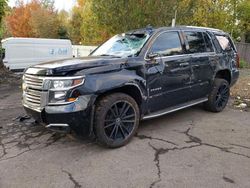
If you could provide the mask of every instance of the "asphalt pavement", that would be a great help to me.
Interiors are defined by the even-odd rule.
[[[180,188],[185,187],[189,188],[204,187],[218,188],[225,187],[250,187],[250,113],[233,109],[230,105],[221,113],[216,114],[204,111],[201,106],[196,106],[155,119],[141,122],[137,136],[127,145],[118,149],[109,149],[101,147],[94,141],[81,138],[73,134],[66,135],[51,132],[31,119],[25,117],[25,113],[21,105],[21,90],[16,86],[8,86],[0,88],[0,188],[7,188],[46,188],[59,188],[63,187],[70,188],[90,188],[94,187],[109,188],[131,188],[168,187]]]

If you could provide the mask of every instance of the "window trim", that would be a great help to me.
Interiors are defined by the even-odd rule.
[[[205,39],[205,36],[203,35],[207,35],[207,36],[210,41],[212,45],[212,50],[214,50],[210,52],[216,52],[213,42],[213,41],[210,35],[206,32],[202,32],[203,36],[206,46],[207,48],[208,46],[208,45]],[[208,51],[207,53],[209,53]]]
[[[212,52],[205,52],[207,51],[201,52],[190,53],[189,50],[190,48],[189,43],[186,37],[186,32],[199,33],[201,33],[203,41],[206,47],[207,47],[206,40],[205,42],[204,34],[202,34],[206,32],[205,31],[201,31],[187,30],[183,30],[184,38],[186,42],[185,45],[186,49],[185,47],[186,53],[186,54],[190,55],[195,54],[199,54],[210,53]]]
[[[184,41],[181,34],[181,30],[171,30],[167,31],[162,31],[156,34],[152,40],[151,42],[150,40],[150,45],[149,45],[144,57],[145,62],[146,61],[148,61],[151,59],[147,58],[147,56],[157,38],[161,35],[165,33],[174,32],[176,32],[178,34],[180,41],[181,47],[183,51],[183,54],[179,55],[176,55],[164,56],[153,58],[157,60],[158,59],[170,57],[181,56],[186,55],[185,52],[185,48],[184,50],[183,45],[185,45]]]
[[[189,30],[182,30],[182,32],[185,42],[185,50],[187,55],[200,54],[208,54],[212,53],[212,54],[216,53],[217,50],[216,49],[213,41],[210,35],[207,31],[203,31]],[[211,52],[202,52],[190,53],[188,52],[189,46],[188,40],[186,38],[186,33],[184,32],[193,32],[198,33],[198,32],[202,33],[203,39],[205,43],[206,47],[207,45],[207,44],[204,37],[204,34],[206,34],[209,38],[212,44],[213,51]]]
[[[236,53],[237,53],[237,49],[234,42],[231,37],[230,35],[224,34],[219,34],[215,33],[214,36],[215,36],[215,40],[216,40],[218,44],[220,49],[220,53],[223,53],[227,51],[223,50],[221,45],[217,37],[217,36],[221,36],[227,38],[229,42],[232,47],[232,50]]]

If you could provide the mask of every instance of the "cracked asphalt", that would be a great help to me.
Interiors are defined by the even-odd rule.
[[[230,187],[250,187],[250,116],[249,111],[234,110],[230,105],[221,113],[217,114],[206,112],[199,106],[190,108],[155,119],[142,122],[137,135],[127,146],[117,149],[110,149],[102,148],[93,141],[80,138],[72,134],[65,135],[51,132],[31,119],[27,119],[21,105],[21,90],[16,86],[0,86],[0,188],[14,187],[23,188],[35,187],[40,188],[56,188],[67,187],[71,188],[90,187],[138,188],[161,187],[209,187],[213,188]]]

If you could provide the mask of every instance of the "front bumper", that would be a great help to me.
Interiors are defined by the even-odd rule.
[[[76,101],[69,104],[54,106],[47,106],[40,112],[34,110],[26,106],[24,106],[25,111],[26,109],[27,114],[31,115],[35,120],[44,124],[49,128],[51,124],[52,125],[65,125],[64,127],[68,129],[69,128],[82,135],[87,136],[92,134],[92,128],[94,105],[94,98],[96,97],[90,96],[80,96]]]

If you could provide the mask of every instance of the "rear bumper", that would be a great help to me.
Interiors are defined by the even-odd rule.
[[[237,69],[232,71],[231,82],[230,86],[234,86],[232,85],[236,84],[237,81],[239,77],[239,70]]]
[[[31,115],[34,119],[46,125],[47,128],[57,131],[56,130],[55,128],[59,128],[59,131],[64,129],[65,127],[65,131],[73,130],[78,133],[85,136],[91,135],[92,131],[93,113],[94,109],[93,104],[93,97],[89,96],[81,96],[77,101],[69,104],[64,105],[52,106],[47,106],[40,112],[38,112],[27,107],[24,107],[25,111],[26,109],[27,114]]]

